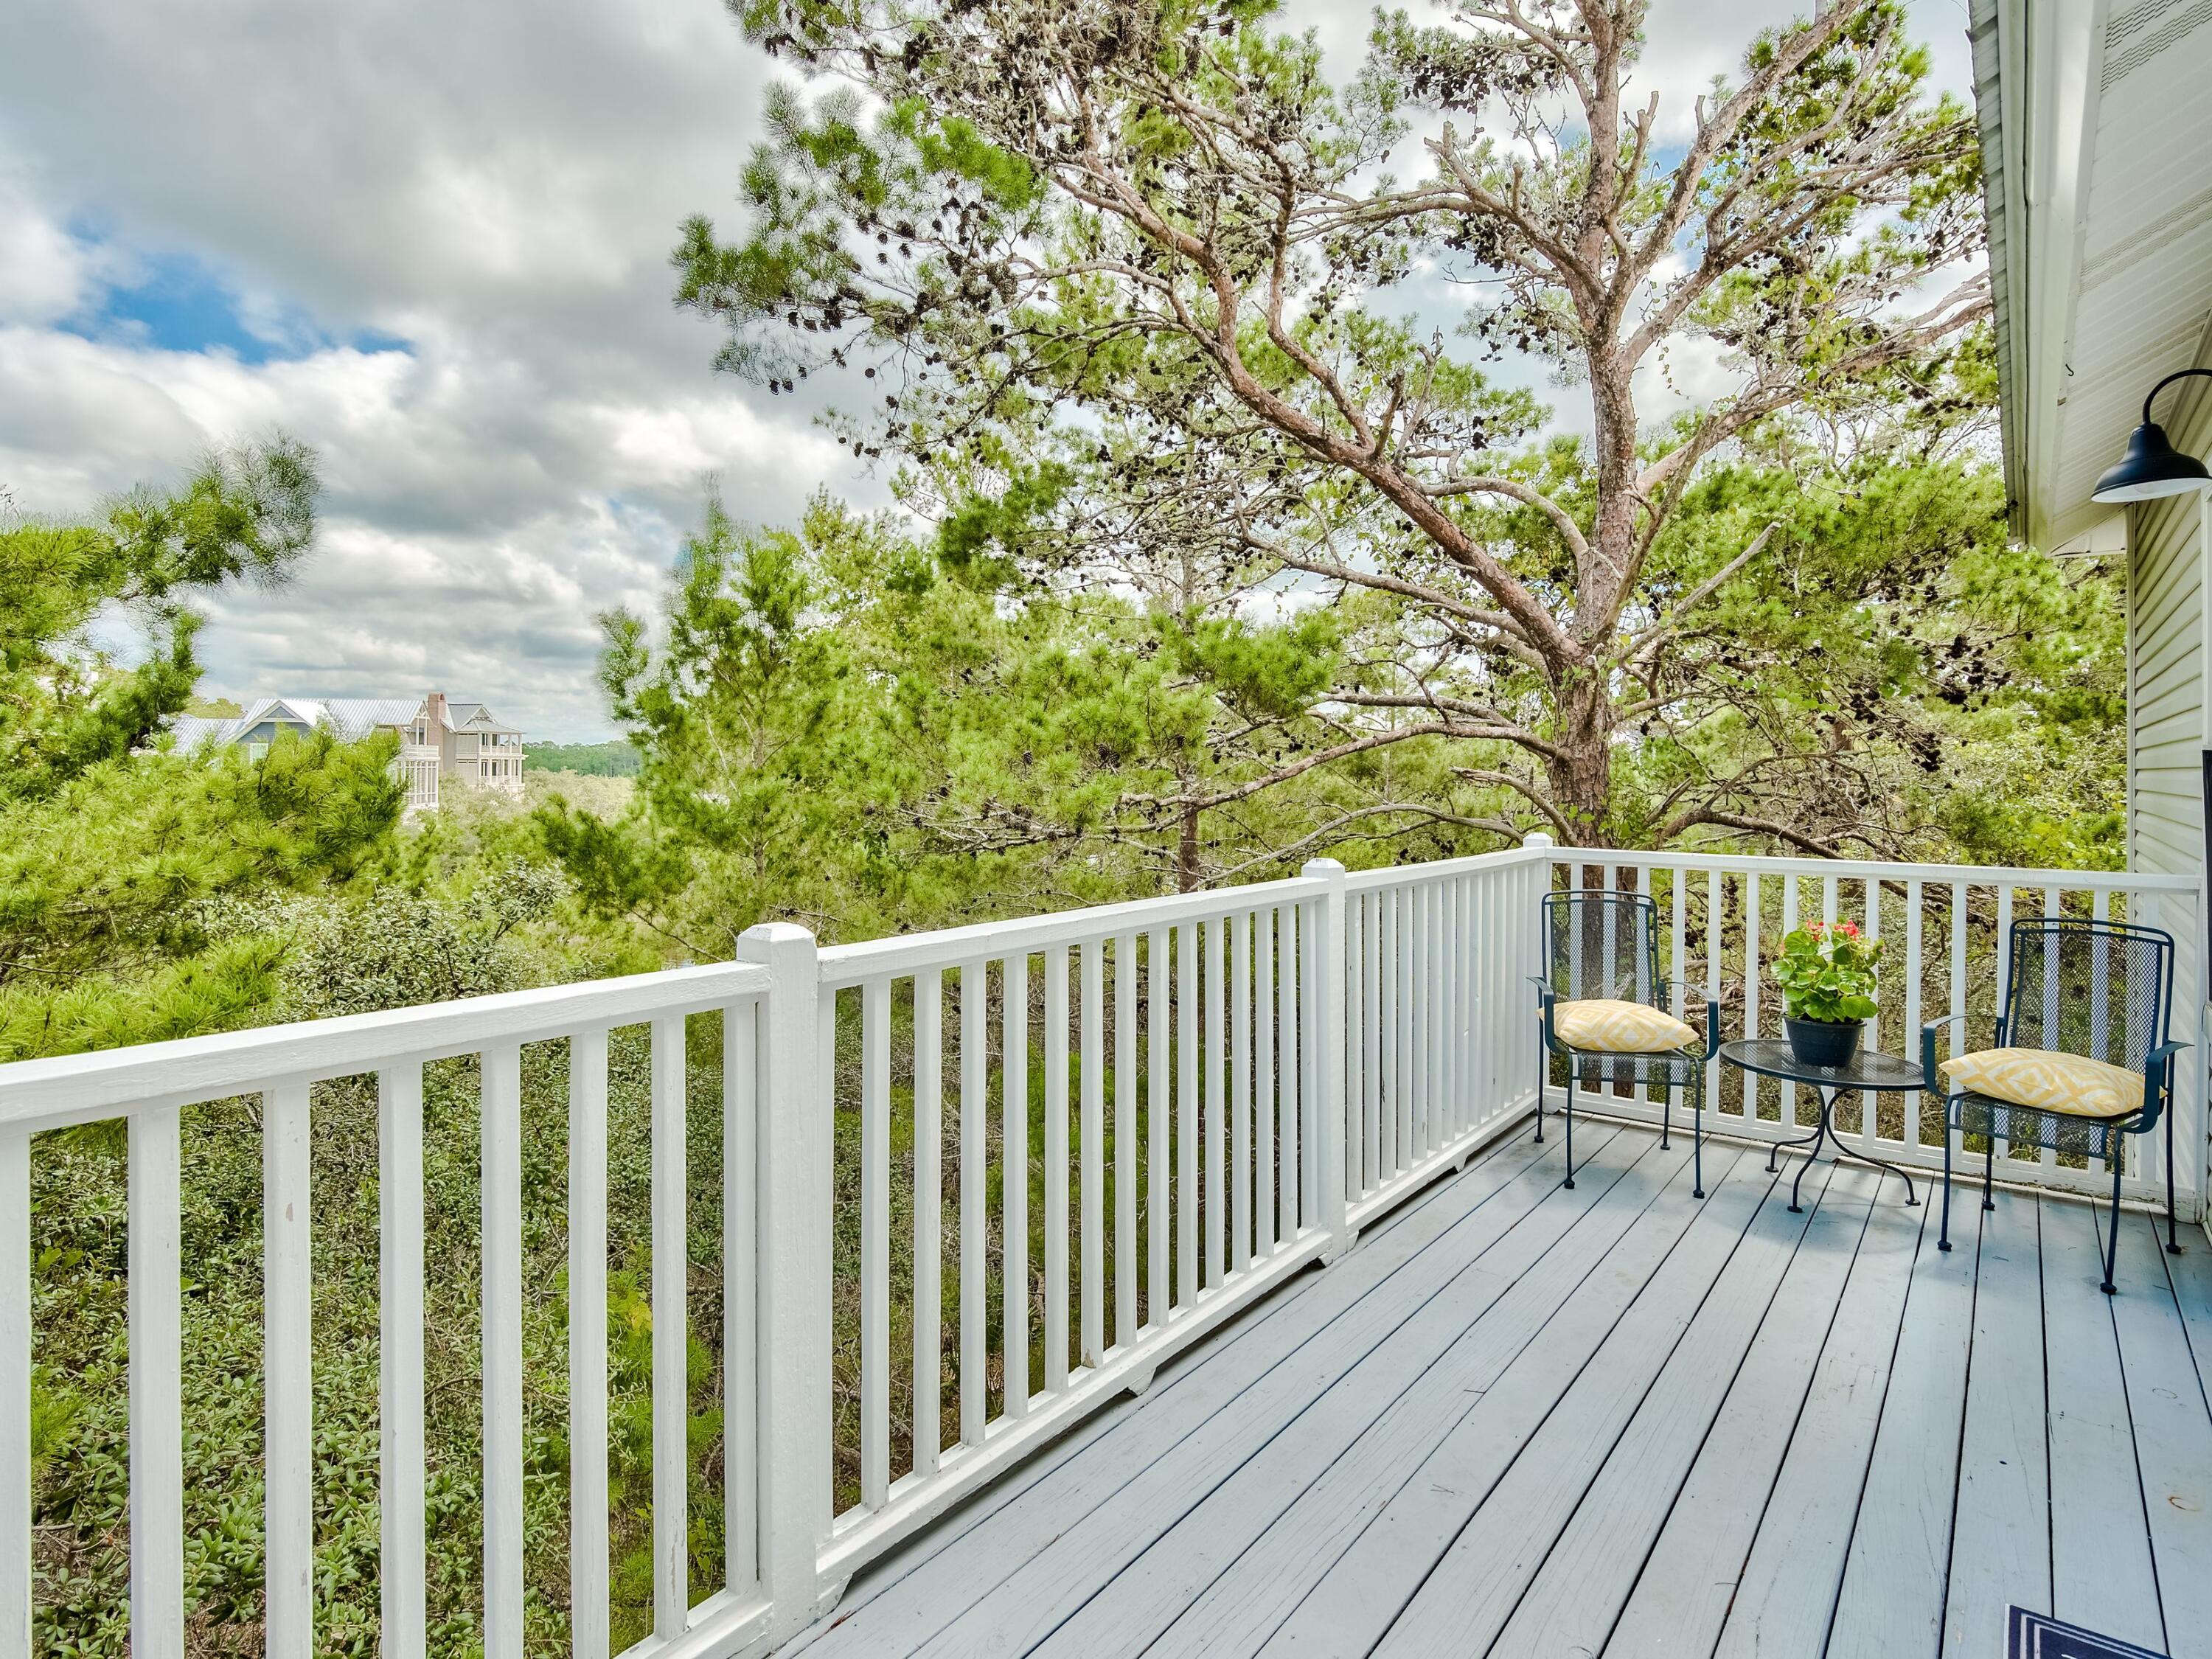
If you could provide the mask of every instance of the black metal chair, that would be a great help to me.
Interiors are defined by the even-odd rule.
[[[1922,1071],[1927,1087],[1945,1107],[1944,1195],[1939,1249],[1948,1252],[1954,1133],[1985,1137],[1984,1209],[1991,1209],[1998,1141],[2034,1144],[2092,1160],[2106,1158],[2112,1169],[2113,1224],[2108,1233],[2102,1291],[2112,1294],[2125,1139],[2148,1133],[2163,1117],[2166,1125],[2167,1250],[2179,1253],[2175,1230],[2172,1057],[2191,1045],[2168,1040],[2175,940],[2164,930],[2087,920],[2044,917],[2015,921],[2011,927],[2008,971],[1993,1048],[2035,1051],[2103,1062],[2141,1079],[2142,1097],[2115,1114],[2102,1115],[2008,1100],[1969,1087],[1951,1089],[1942,1074],[1967,1055],[1937,1064],[1937,1032],[1965,1018],[1955,1015],[1926,1024],[1922,1036]]]
[[[1702,1074],[1720,1044],[1718,1006],[1709,999],[1702,1048],[1689,1047],[1698,1034],[1671,1014],[1671,984],[1658,970],[1656,907],[1648,896],[1602,890],[1579,890],[1547,894],[1540,905],[1546,972],[1530,977],[1538,988],[1542,1031],[1536,1139],[1543,1139],[1543,1097],[1553,1055],[1568,1060],[1565,1111],[1566,1188],[1573,1188],[1572,1121],[1577,1073],[1592,1081],[1637,1083],[1662,1088],[1662,1146],[1668,1146],[1674,1090],[1689,1086],[1693,1102],[1693,1196],[1702,1199]],[[1655,1010],[1676,1029],[1668,1047],[1589,1047],[1588,1027],[1605,1024],[1607,1011],[1619,1011],[1618,1025],[1658,1027],[1658,1023],[1632,1017]]]

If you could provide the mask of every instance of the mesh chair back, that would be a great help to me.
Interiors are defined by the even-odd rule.
[[[2009,1046],[2061,1051],[2136,1070],[2142,1067],[2150,1051],[2166,1039],[2175,940],[2163,930],[2086,920],[2046,918],[2015,921],[2011,930],[2004,1042]]]
[[[1579,890],[1547,894],[1542,902],[1547,975],[1552,991],[1563,1000],[1599,998],[1650,1003],[1660,995],[1655,902],[1648,896],[1599,890]]]

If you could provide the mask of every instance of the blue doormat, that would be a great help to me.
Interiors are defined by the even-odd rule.
[[[2167,1659],[2167,1656],[2014,1606],[2008,1610],[2008,1659]]]

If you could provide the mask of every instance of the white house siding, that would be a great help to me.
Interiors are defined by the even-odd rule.
[[[2148,872],[2194,873],[2203,869],[2204,850],[2201,781],[2202,751],[2212,743],[2205,684],[2208,660],[2205,575],[2209,551],[2204,497],[2192,494],[2154,501],[2129,510],[2129,853],[2130,867]],[[2176,445],[2199,455],[2212,448],[2212,399],[2191,395],[2179,400],[2179,419],[2161,407]]]

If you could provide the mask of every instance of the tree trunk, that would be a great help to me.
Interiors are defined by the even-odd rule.
[[[1616,713],[1601,678],[1587,670],[1571,676],[1556,693],[1559,714],[1555,755],[1547,757],[1545,766],[1553,802],[1571,828],[1574,844],[1601,848],[1615,845],[1615,829],[1610,816],[1610,763]]]
[[[1177,862],[1177,884],[1179,891],[1188,892],[1199,890],[1204,884],[1199,830],[1200,808],[1195,801],[1188,801],[1182,807],[1180,817],[1180,836]]]

